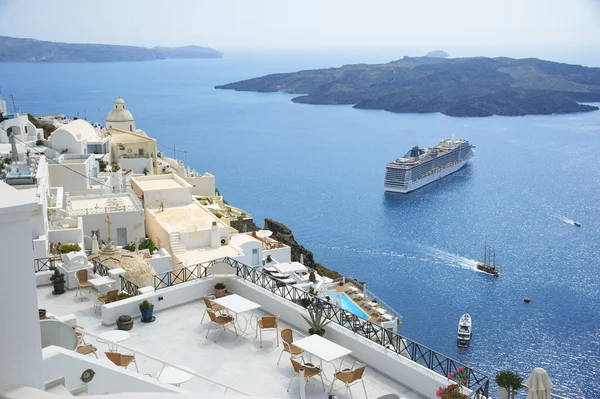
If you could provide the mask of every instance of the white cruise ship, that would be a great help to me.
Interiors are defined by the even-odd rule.
[[[468,140],[452,138],[443,140],[437,145],[431,148],[422,149],[417,146],[414,147],[403,157],[387,164],[384,183],[385,191],[403,193],[407,193],[415,190],[443,177],[455,172],[462,168],[474,154],[474,145],[470,144]]]

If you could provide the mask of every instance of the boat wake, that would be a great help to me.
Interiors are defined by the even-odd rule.
[[[558,214],[553,214],[552,216],[568,224],[575,225],[576,225],[577,222],[574,220]]]
[[[437,248],[429,247],[425,247],[432,258],[434,263],[439,264],[455,267],[472,270],[478,272],[485,273],[477,269],[477,260],[469,258],[456,254],[445,251]]]

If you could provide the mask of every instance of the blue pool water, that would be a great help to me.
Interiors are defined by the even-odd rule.
[[[332,298],[332,302],[337,304],[342,308],[358,316],[368,320],[371,317],[365,312],[349,297],[344,293],[338,293],[335,291],[327,291],[327,295]]]
[[[139,127],[158,140],[160,150],[171,156],[170,146],[187,151],[178,155],[198,171],[215,173],[217,185],[227,201],[252,213],[258,224],[267,216],[282,222],[291,228],[297,241],[314,252],[316,261],[367,283],[369,289],[404,316],[399,333],[487,373],[510,369],[527,376],[534,367],[546,367],[554,384],[553,392],[572,398],[600,398],[598,375],[600,368],[600,176],[600,113],[519,117],[453,118],[438,114],[408,115],[353,109],[349,106],[315,106],[292,103],[290,95],[279,93],[250,93],[214,90],[215,85],[271,73],[363,62],[387,62],[393,58],[355,53],[348,56],[298,54],[286,58],[276,54],[243,56],[232,54],[221,60],[173,60],[131,63],[16,64],[0,63],[3,94],[14,96],[18,108],[33,114],[64,113],[97,120],[105,118],[116,97],[123,96]],[[384,164],[402,155],[416,143],[426,148],[453,134],[470,140],[477,145],[476,155],[468,166],[451,176],[408,195],[383,193]],[[473,341],[467,350],[456,348],[456,324],[464,312],[473,316]],[[494,248],[501,276],[492,277],[476,271],[475,262],[482,259],[485,242]],[[583,227],[574,227],[569,220],[578,220]],[[523,303],[524,296],[533,298],[530,304]]]

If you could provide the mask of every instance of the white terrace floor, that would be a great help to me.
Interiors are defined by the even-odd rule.
[[[287,389],[293,370],[288,358],[284,354],[278,367],[277,362],[282,346],[276,347],[275,331],[263,331],[263,348],[255,337],[254,323],[245,334],[238,337],[229,328],[221,333],[216,344],[214,340],[217,330],[212,330],[206,339],[209,316],[200,324],[205,308],[204,303],[197,301],[157,313],[155,322],[147,324],[135,319],[130,338],[121,344],[174,364],[189,367],[198,373],[229,385],[255,396],[278,398],[299,398],[299,387],[296,378],[288,394]],[[44,286],[37,289],[39,306],[57,316],[75,314],[78,324],[94,334],[117,329],[101,325],[100,313],[94,314],[94,290],[82,303],[73,290],[58,296],[52,295],[52,286]],[[367,366],[364,379],[368,396],[373,398],[392,393],[406,399],[422,399],[422,396],[395,382]],[[325,383],[327,392],[323,392],[320,380],[311,378],[306,387],[307,398],[327,398],[330,386],[326,381],[333,376],[334,366],[324,362]],[[212,393],[223,393],[223,388],[195,377],[180,387],[193,392]],[[162,365],[150,359],[138,356],[139,372],[156,376]],[[349,393],[339,381],[332,393],[342,398],[350,398]],[[98,349],[98,355],[102,359],[108,346],[88,338],[87,343],[93,343]],[[364,398],[364,393],[360,384],[352,386],[352,393],[355,398]],[[350,367],[354,359],[346,357],[343,367]],[[299,333],[294,331],[295,339],[299,339]],[[280,323],[280,328],[288,328],[284,323]],[[129,370],[135,370],[135,365],[130,365]],[[319,359],[312,359],[315,364]]]

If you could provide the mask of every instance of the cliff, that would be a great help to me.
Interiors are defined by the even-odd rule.
[[[97,44],[78,44],[54,42],[0,36],[0,62],[105,62],[128,61],[143,61],[173,58],[222,58],[223,54],[216,50],[209,48],[196,46],[174,47],[159,47],[149,48],[132,46]]]
[[[291,100],[298,103],[313,104],[348,104],[361,109],[376,109],[399,113],[427,113],[438,112],[451,116],[480,116],[503,115],[511,116],[537,114],[561,114],[599,110],[596,106],[586,105],[579,102],[600,102],[600,69],[545,61],[533,58],[525,59],[473,57],[448,59],[425,57],[405,58],[385,64],[356,64],[334,68],[275,74],[218,86],[217,89],[230,89],[240,91],[273,92],[281,91],[301,95]]]

